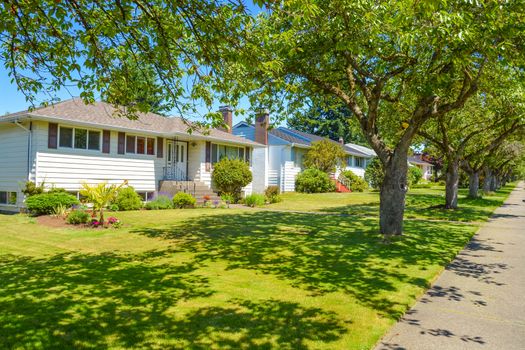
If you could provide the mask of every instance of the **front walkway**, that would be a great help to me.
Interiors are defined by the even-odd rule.
[[[424,350],[429,349],[495,349],[500,350],[525,349],[525,184],[521,182],[511,194],[503,206],[497,209],[489,222],[482,227],[467,246],[446,269],[427,292],[403,318],[399,323],[395,325],[377,346],[375,350],[392,349]]]

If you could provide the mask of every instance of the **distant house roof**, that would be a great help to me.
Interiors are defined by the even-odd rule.
[[[421,155],[415,155],[413,156],[409,156],[408,158],[408,162],[413,164],[430,165],[434,165],[429,162],[426,161],[421,158]]]
[[[372,149],[367,147],[351,143],[346,143],[345,146],[346,148],[355,150],[356,151],[363,153],[368,156],[370,157],[374,157],[376,156],[376,152]]]
[[[278,127],[269,130],[268,133],[285,141],[294,144],[298,146],[302,146],[307,148],[311,146],[313,142],[317,142],[323,140],[328,140],[331,142],[339,145],[339,142],[320,136],[284,127]],[[352,144],[342,145],[346,153],[362,157],[371,157],[375,156],[375,152],[372,150],[365,147]],[[235,125],[234,128],[242,125],[254,128],[254,125],[243,121]]]
[[[0,121],[7,121],[28,118],[40,120],[70,122],[101,127],[120,129],[128,131],[133,130],[157,134],[167,137],[182,136],[190,136],[188,130],[193,126],[191,137],[197,139],[210,139],[262,147],[262,144],[222,131],[215,129],[199,129],[189,121],[186,121],[179,117],[164,117],[154,113],[137,113],[137,120],[132,120],[122,115],[125,109],[117,109],[113,105],[103,102],[96,102],[92,104],[85,104],[80,98],[75,98],[44,107],[38,108],[31,111],[23,111],[7,115],[0,117]]]

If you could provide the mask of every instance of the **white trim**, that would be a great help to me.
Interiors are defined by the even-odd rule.
[[[95,123],[80,121],[57,117],[53,117],[31,113],[24,114],[19,114],[12,116],[0,118],[0,122],[7,122],[12,120],[25,118],[43,121],[54,122],[83,126],[86,127],[108,129],[114,131],[119,131],[128,133],[140,133],[168,138],[179,137],[184,137],[189,140],[193,140],[216,141],[236,145],[244,145],[252,147],[266,147],[266,145],[260,144],[253,141],[243,142],[246,139],[236,136],[241,140],[225,140],[221,138],[207,135],[201,135],[189,134],[185,132],[173,131],[175,132],[160,132],[144,129],[136,129],[118,126],[99,123]]]
[[[146,136],[143,134],[129,133],[125,133],[125,141],[124,148],[125,154],[137,155],[144,156],[156,156],[157,151],[156,148],[157,144],[157,140],[156,137]],[[127,136],[131,136],[135,138],[134,152],[128,152],[127,149]],[[145,140],[144,149],[144,153],[139,153],[137,152],[138,148],[138,137],[146,139]],[[153,154],[148,154],[147,151],[147,143],[148,139],[153,139],[154,143],[153,144]]]

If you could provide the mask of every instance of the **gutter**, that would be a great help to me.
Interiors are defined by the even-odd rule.
[[[40,120],[42,121],[61,122],[69,124],[88,127],[103,128],[109,129],[115,131],[119,131],[136,134],[140,133],[164,137],[165,138],[171,138],[179,136],[187,138],[191,140],[218,141],[222,143],[237,145],[241,144],[242,145],[254,147],[265,147],[265,145],[252,142],[247,142],[228,140],[223,139],[219,137],[208,136],[203,134],[199,135],[192,134],[181,132],[173,132],[169,133],[152,131],[153,130],[137,129],[105,124],[79,121],[57,117],[52,117],[31,113],[27,113],[27,114],[4,118],[0,122],[5,121],[18,121],[19,118],[24,118]]]

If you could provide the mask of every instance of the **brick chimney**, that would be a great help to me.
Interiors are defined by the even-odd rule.
[[[269,116],[269,109],[259,109],[257,113],[255,124],[255,141],[267,145],[268,143],[268,138]]]
[[[223,116],[224,122],[226,124],[227,128],[219,128],[222,130],[229,133],[232,133],[232,113],[233,109],[229,106],[221,106],[219,109]]]

